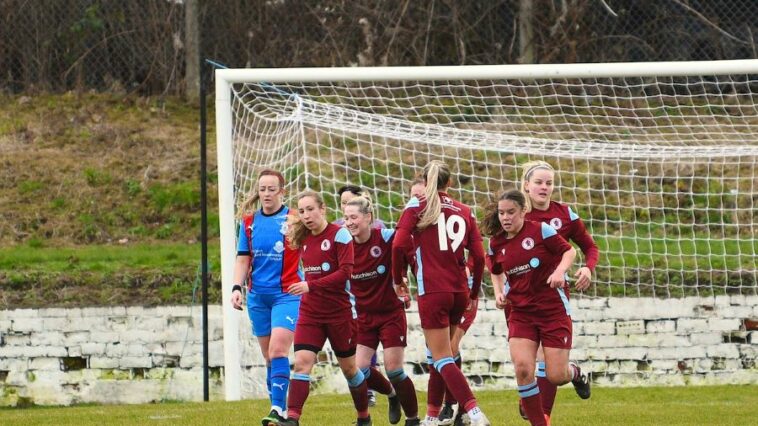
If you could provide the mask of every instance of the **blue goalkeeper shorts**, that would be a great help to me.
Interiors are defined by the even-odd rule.
[[[257,337],[264,336],[270,336],[272,328],[277,327],[285,328],[294,332],[297,321],[300,302],[300,297],[285,293],[271,294],[258,294],[254,292],[248,292],[247,299],[248,314],[252,324],[252,334]]]

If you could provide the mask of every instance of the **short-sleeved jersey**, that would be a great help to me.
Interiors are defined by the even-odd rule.
[[[441,292],[469,292],[466,268],[465,250],[475,244],[483,244],[473,211],[467,206],[453,199],[447,193],[439,192],[441,211],[438,221],[422,230],[416,228],[427,202],[414,197],[409,201],[398,222],[397,229],[403,229],[411,233],[415,247],[415,273],[418,283],[418,292],[420,296],[426,293]]]
[[[292,249],[285,235],[287,231],[287,218],[291,211],[284,205],[280,210],[271,215],[266,215],[262,210],[258,210],[255,214],[244,217],[240,225],[238,240],[237,254],[243,256],[252,256],[251,265],[251,272],[248,289],[258,294],[275,294],[287,292],[289,285],[303,280],[303,274],[299,267],[300,258],[297,250]]]
[[[568,241],[573,241],[579,246],[585,257],[585,264],[593,271],[599,258],[599,252],[597,246],[579,216],[567,205],[559,202],[551,201],[546,210],[532,209],[526,214],[525,219],[537,222],[547,223],[557,231],[559,235]]]
[[[392,311],[402,307],[403,303],[398,299],[392,284],[391,253],[394,230],[390,229],[372,229],[369,239],[363,243],[354,242],[355,264],[351,277],[351,289],[356,298],[356,308],[359,313],[368,312],[376,313]]]
[[[352,271],[354,262],[354,249],[352,237],[347,229],[329,223],[324,231],[317,235],[309,234],[304,240],[301,246],[300,251],[305,279],[309,286],[309,292],[301,297],[300,314],[312,320],[317,320],[325,322],[340,321],[357,317],[355,309],[355,298],[351,292],[350,275]]]
[[[526,312],[541,312],[545,314],[564,312],[570,315],[570,306],[568,302],[568,294],[565,288],[551,288],[547,283],[547,279],[561,262],[563,253],[572,248],[552,227],[542,222],[524,221],[524,225],[517,235],[509,239],[504,233],[490,238],[490,247],[487,254],[490,258],[493,274],[505,273],[507,277],[507,298],[514,310]]]

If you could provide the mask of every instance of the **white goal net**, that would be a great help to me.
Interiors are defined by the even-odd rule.
[[[456,176],[450,195],[474,207],[480,216],[499,190],[518,185],[523,162],[538,159],[550,162],[557,170],[554,199],[567,203],[581,217],[600,248],[600,258],[588,297],[674,297],[756,293],[758,174],[758,60],[709,63],[470,67],[309,70],[234,70],[218,72],[226,78],[217,87],[229,94],[216,105],[225,108],[219,123],[219,141],[228,140],[228,146],[219,145],[219,173],[221,198],[222,252],[234,246],[232,208],[252,188],[258,169],[269,166],[286,174],[290,196],[306,188],[321,191],[330,208],[331,219],[338,217],[337,189],[346,184],[360,185],[372,192],[379,218],[393,226],[408,198],[409,183],[430,159],[445,160]],[[485,284],[485,299],[492,294]]]

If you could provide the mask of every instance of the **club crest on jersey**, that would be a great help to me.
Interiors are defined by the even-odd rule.
[[[522,248],[526,250],[530,250],[533,248],[534,248],[535,243],[533,239],[530,237],[528,237],[523,240],[522,241]]]
[[[321,249],[322,251],[326,251],[330,249],[331,245],[329,240],[323,240],[321,244]]]
[[[554,218],[549,221],[550,226],[556,230],[560,229],[562,226],[562,222],[560,218]]]
[[[449,197],[445,196],[444,196],[440,198],[442,198],[442,202],[445,204],[452,204],[452,201]]]
[[[372,257],[377,258],[381,256],[382,252],[381,248],[378,246],[372,246],[370,249],[370,253]]]
[[[282,241],[277,241],[274,245],[273,249],[278,253],[280,253],[284,251],[284,245]]]

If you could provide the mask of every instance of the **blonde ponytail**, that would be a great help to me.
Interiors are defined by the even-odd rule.
[[[420,230],[422,230],[435,223],[436,223],[441,212],[441,202],[437,191],[446,190],[450,180],[450,172],[448,166],[444,163],[434,159],[425,166],[423,174],[426,182],[425,193],[426,205],[416,226]]]

